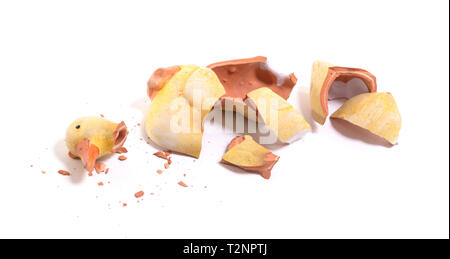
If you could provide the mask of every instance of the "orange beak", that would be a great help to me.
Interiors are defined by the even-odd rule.
[[[96,161],[99,155],[99,148],[93,144],[90,144],[90,140],[88,139],[84,139],[78,143],[75,148],[76,150],[76,155],[80,157],[82,161],[84,169],[85,168],[90,174],[93,171],[96,163]]]

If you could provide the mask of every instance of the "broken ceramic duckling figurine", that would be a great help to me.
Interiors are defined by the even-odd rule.
[[[262,107],[256,107],[254,101],[249,105],[245,100],[262,99],[267,101],[276,99],[280,104],[272,110],[280,116],[280,120],[275,123],[280,125],[281,133],[276,135],[281,142],[286,143],[295,140],[310,128],[304,120],[300,113],[294,111],[292,107],[286,101],[297,81],[295,74],[283,75],[275,72],[267,65],[267,58],[261,56],[253,58],[225,61],[213,64],[206,67],[200,67],[195,65],[175,66],[157,69],[148,81],[147,90],[148,97],[152,100],[145,127],[146,133],[153,142],[166,149],[198,158],[201,152],[203,125],[206,116],[219,100],[223,109],[239,112],[249,119],[264,121],[273,133],[274,123],[269,123],[269,113]],[[230,103],[231,109],[228,109]]]
[[[102,117],[83,117],[74,121],[67,130],[65,142],[69,152],[69,156],[74,159],[79,158],[81,159],[83,166],[90,174],[96,166],[97,159],[108,154],[115,153],[123,153],[127,151],[123,146],[127,138],[128,132],[126,125],[123,121],[118,124],[105,119]]]

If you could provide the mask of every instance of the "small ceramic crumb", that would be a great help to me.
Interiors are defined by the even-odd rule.
[[[63,170],[59,170],[58,173],[65,176],[70,176],[71,175],[70,172]]]
[[[100,174],[100,173],[105,171],[106,165],[106,164],[99,162],[98,161],[95,165],[95,169],[98,174]]]
[[[123,156],[119,156],[118,158],[120,161],[124,161],[127,160],[127,157],[126,157],[122,155]]]
[[[109,173],[109,169],[108,167],[105,171],[105,175]]]
[[[170,163],[165,163],[164,166],[165,169],[168,169],[170,165],[168,164]]]
[[[183,187],[188,187],[188,185],[182,181],[181,181],[177,183],[179,184],[179,185]]]
[[[157,152],[155,153],[154,154],[154,155],[162,159],[169,160],[169,157],[167,157],[171,154],[168,152]]]
[[[46,171],[44,170],[41,171],[42,174],[46,174]]]
[[[164,172],[161,170],[157,170],[158,175],[159,174],[162,174]]]
[[[142,191],[140,191],[136,193],[135,196],[136,198],[140,198],[144,196],[144,192]]]
[[[122,205],[123,207],[127,207],[127,203],[123,203]]]
[[[121,147],[117,149],[116,152],[116,153],[120,154],[124,153],[128,153],[128,151],[125,147]]]
[[[98,186],[104,186],[104,183],[102,182],[98,182]]]

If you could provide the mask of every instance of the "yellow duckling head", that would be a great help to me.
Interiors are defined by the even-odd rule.
[[[120,153],[124,151],[124,146],[128,133],[127,127],[123,121],[119,123],[115,123],[105,119],[102,117],[83,117],[74,121],[68,128],[66,134],[66,145],[69,151],[69,156],[73,158],[79,158],[82,160],[83,166],[87,171],[92,172],[95,166],[97,159],[105,155],[112,153]]]

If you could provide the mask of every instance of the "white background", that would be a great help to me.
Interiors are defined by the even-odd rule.
[[[0,6],[0,100],[1,110],[0,237],[129,238],[449,238],[449,24],[448,1],[228,1],[1,1]],[[311,122],[308,97],[312,61],[322,59],[338,65],[365,68],[377,76],[379,91],[390,91],[397,101],[403,120],[398,146],[388,148],[370,135],[337,121],[327,121],[324,127],[314,123],[314,132],[291,145],[271,150],[282,157],[274,169],[270,180],[219,163],[227,144],[235,136],[216,125],[206,125],[203,150],[199,160],[174,154],[172,167],[159,176],[155,170],[163,168],[164,161],[151,155],[159,149],[141,140],[145,135],[136,124],[141,122],[149,103],[146,94],[146,82],[153,71],[159,67],[192,63],[204,66],[214,62],[257,55],[267,56],[271,64],[283,73],[295,72],[299,81],[289,100]],[[63,140],[66,128],[76,117],[101,114],[114,121],[124,120],[131,129],[126,146],[129,150],[127,161],[119,162],[116,155],[104,160],[111,169],[109,174],[89,177],[81,169],[80,162],[67,158]],[[141,189],[146,192],[139,204],[133,194]],[[71,178],[56,174],[61,169],[72,171]],[[188,189],[176,184],[181,179],[188,184]],[[339,103],[331,102],[331,112],[338,108]],[[100,180],[106,183],[103,187],[96,185]]]

